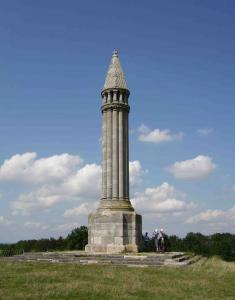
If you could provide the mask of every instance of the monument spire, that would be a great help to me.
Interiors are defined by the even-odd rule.
[[[89,215],[88,245],[86,247],[86,252],[122,252],[126,251],[137,252],[141,243],[142,233],[142,223],[141,216],[135,213],[129,198],[129,133],[128,116],[130,108],[128,102],[130,93],[127,87],[125,77],[119,59],[117,49],[112,54],[111,62],[109,66],[103,89],[101,93],[102,97],[102,104],[101,108],[102,116],[102,192],[99,206],[96,213]]]
[[[114,50],[112,56],[105,81],[104,88],[101,94],[103,99],[101,110],[102,110],[103,123],[102,130],[102,150],[103,154],[102,183],[102,187],[101,206],[108,205],[113,208],[116,204],[120,209],[120,205],[129,210],[133,210],[133,209],[129,200],[129,136],[128,121],[129,107],[128,100],[130,92],[129,92],[121,65],[119,59],[117,50]],[[119,200],[118,203],[114,200]],[[108,202],[113,199],[114,201]]]
[[[116,50],[114,50],[112,56],[108,71],[106,77],[104,86],[103,90],[115,88],[128,89],[125,78],[120,62],[118,55],[118,51]]]

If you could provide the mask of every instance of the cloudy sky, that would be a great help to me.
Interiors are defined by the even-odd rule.
[[[0,212],[0,242],[11,242],[24,239],[65,235],[75,226],[86,225],[88,212],[94,211],[100,197],[101,161],[100,135],[101,131],[100,93],[113,49],[118,49],[130,92],[130,168],[131,200],[137,211],[143,215],[143,229],[152,232],[155,227],[163,227],[167,233],[183,236],[190,231],[199,231],[204,233],[223,232],[235,232],[235,75],[235,2],[231,0],[177,1],[112,1],[108,0],[92,1],[55,1],[3,0],[0,4]]]

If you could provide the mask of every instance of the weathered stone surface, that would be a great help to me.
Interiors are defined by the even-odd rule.
[[[181,252],[176,252],[160,253],[140,253],[137,255],[129,254],[125,255],[119,254],[106,254],[102,253],[98,254],[86,253],[83,251],[65,251],[61,252],[38,252],[24,253],[23,255],[19,255],[11,257],[0,257],[0,261],[6,261],[17,262],[26,261],[30,262],[35,261],[39,263],[41,262],[60,263],[67,263],[90,264],[110,264],[114,265],[144,267],[142,266],[156,267],[165,265],[166,266],[186,266],[193,263],[197,263],[199,261],[203,262],[207,258],[203,258],[200,256],[187,255]],[[111,246],[109,250],[112,250]]]
[[[88,226],[89,230],[88,235],[89,239],[86,248],[86,252],[100,252],[113,253],[134,252],[138,252],[140,248],[141,244],[142,233],[141,229],[142,225],[142,221],[141,216],[134,212],[130,212],[112,211],[108,210],[106,211],[98,211],[95,213],[89,215],[89,222]]]
[[[128,121],[129,107],[128,100],[130,93],[127,87],[124,74],[121,67],[117,51],[114,51],[105,82],[104,88],[101,94],[103,99],[101,108],[102,114],[102,159],[102,191],[100,204],[97,210],[94,214],[90,214],[89,219],[88,245],[86,247],[86,252],[90,253],[97,252],[115,253],[130,252],[138,252],[140,248],[142,237],[142,221],[141,216],[135,213],[129,198],[129,126]]]
[[[123,71],[119,60],[117,51],[114,51],[112,56],[111,63],[110,63],[106,78],[105,80],[104,89],[114,88],[118,88],[127,89],[127,86]]]

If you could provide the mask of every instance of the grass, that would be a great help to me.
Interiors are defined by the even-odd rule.
[[[223,261],[218,258],[212,258],[207,260],[204,264],[199,263],[183,268],[164,267],[158,268],[134,268],[107,266],[99,266],[95,265],[83,266],[76,264],[55,264],[39,262],[25,262],[19,263],[0,260],[0,299],[8,300],[9,299],[70,299],[98,300],[127,299],[175,299],[235,299],[235,263],[228,263]]]

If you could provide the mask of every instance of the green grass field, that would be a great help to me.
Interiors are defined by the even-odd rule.
[[[204,262],[182,268],[169,267],[153,268],[134,268],[90,265],[88,266],[83,266],[76,264],[59,264],[26,262],[22,263],[17,263],[2,261],[0,259],[0,299],[63,299],[98,299],[102,300],[109,299],[181,299],[235,299],[235,263],[228,263],[216,258],[212,258]]]

